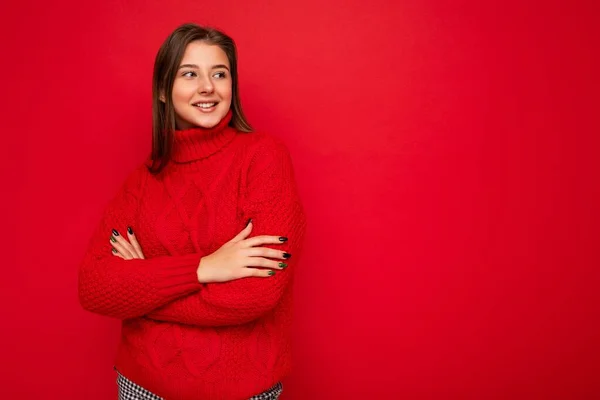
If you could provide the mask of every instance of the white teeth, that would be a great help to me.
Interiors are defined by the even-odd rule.
[[[216,105],[216,103],[212,102],[214,103],[198,103],[192,104],[196,107],[205,108],[210,108]]]

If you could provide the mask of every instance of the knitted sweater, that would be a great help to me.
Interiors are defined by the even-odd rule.
[[[217,126],[209,130],[197,128],[175,132],[172,161],[156,176],[149,173],[145,164],[134,171],[108,206],[87,250],[79,271],[79,296],[82,306],[89,311],[122,319],[122,333],[115,364],[120,373],[144,388],[168,400],[229,399],[246,399],[269,388],[289,373],[291,364],[290,343],[292,296],[292,278],[300,255],[306,223],[295,185],[292,164],[287,149],[277,140],[263,133],[242,133],[229,126],[231,113]],[[211,254],[241,231],[250,217],[254,220],[251,236],[266,235],[286,236],[289,240],[284,244],[267,246],[288,252],[293,256],[287,261],[288,267],[267,278],[250,277],[224,283],[199,284],[196,273],[201,257]],[[128,226],[132,227],[147,259],[124,260],[111,254],[110,234],[113,228],[124,235]]]

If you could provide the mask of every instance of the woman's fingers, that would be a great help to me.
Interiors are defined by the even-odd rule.
[[[247,224],[246,226],[241,232],[228,242],[229,243],[236,243],[245,239],[249,236],[253,228],[252,219],[249,219]]]
[[[262,236],[257,236],[247,239],[243,240],[242,247],[254,247],[266,244],[279,244],[284,243],[288,240],[286,237],[276,236],[260,235]]]
[[[279,261],[269,259],[261,257],[250,257],[247,266],[251,268],[256,267],[272,269],[283,269],[287,267],[287,263]]]
[[[130,251],[127,250],[121,243],[117,242],[113,242],[112,237],[111,240],[111,244],[113,247],[113,251],[112,249],[113,254],[117,255],[122,256],[120,257],[126,260],[129,260],[134,258]],[[117,253],[115,254],[115,250]]]
[[[110,238],[111,244],[114,248],[112,250],[113,254],[127,260],[134,259],[144,259],[144,255],[140,246],[131,227],[128,227],[127,234],[129,241],[122,236],[121,236],[119,232],[113,229],[112,234]]]
[[[264,235],[248,238],[253,228],[251,219],[245,229],[214,252],[201,258],[197,270],[198,281],[202,283],[219,282],[225,282],[246,277],[271,277],[288,266],[286,260],[292,256],[284,251],[257,246],[267,244],[281,244],[287,241],[286,237]]]
[[[131,227],[128,227],[127,229],[129,241],[130,241],[131,245],[137,256],[136,258],[143,259],[145,258],[143,252],[139,243],[136,238],[134,233]]]
[[[274,259],[287,259],[292,256],[287,252],[263,247],[253,247],[245,250],[247,256],[252,257],[262,257]]]
[[[113,246],[112,250],[112,254],[115,256],[119,257],[123,259],[125,259],[123,255],[121,255]]]
[[[263,277],[265,278],[270,277],[276,274],[276,271],[269,269],[245,268],[244,275],[243,277]]]
[[[113,242],[111,241],[113,248],[112,250],[113,254],[121,256],[121,258],[125,259],[126,260],[130,260],[134,258],[130,251],[127,250],[124,246],[117,242]],[[115,253],[116,250],[116,254]]]
[[[119,233],[114,228],[110,237],[111,244],[123,257],[128,260],[134,258],[138,258],[135,256],[135,252],[133,248]]]

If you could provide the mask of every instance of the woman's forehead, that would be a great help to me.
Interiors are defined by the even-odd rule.
[[[219,46],[199,41],[195,41],[188,44],[184,53],[181,64],[194,64],[200,67],[210,67],[216,64],[222,64],[229,65],[229,61],[226,54]]]

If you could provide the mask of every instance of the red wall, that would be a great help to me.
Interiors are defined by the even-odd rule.
[[[28,1],[2,3],[2,158],[5,236],[0,289],[2,304],[0,376],[2,399],[108,399],[116,396],[112,363],[119,332],[117,321],[83,312],[77,301],[77,266],[102,209],[128,172],[143,159],[150,147],[150,85],[153,57],[163,39],[178,24],[188,21],[212,24],[229,32],[239,43],[242,98],[252,124],[285,140],[292,153],[310,224],[302,266],[297,273],[296,300],[295,373],[286,383],[285,399],[590,399],[600,397],[599,229],[598,10],[592,1],[498,2],[472,1],[176,1]]]

